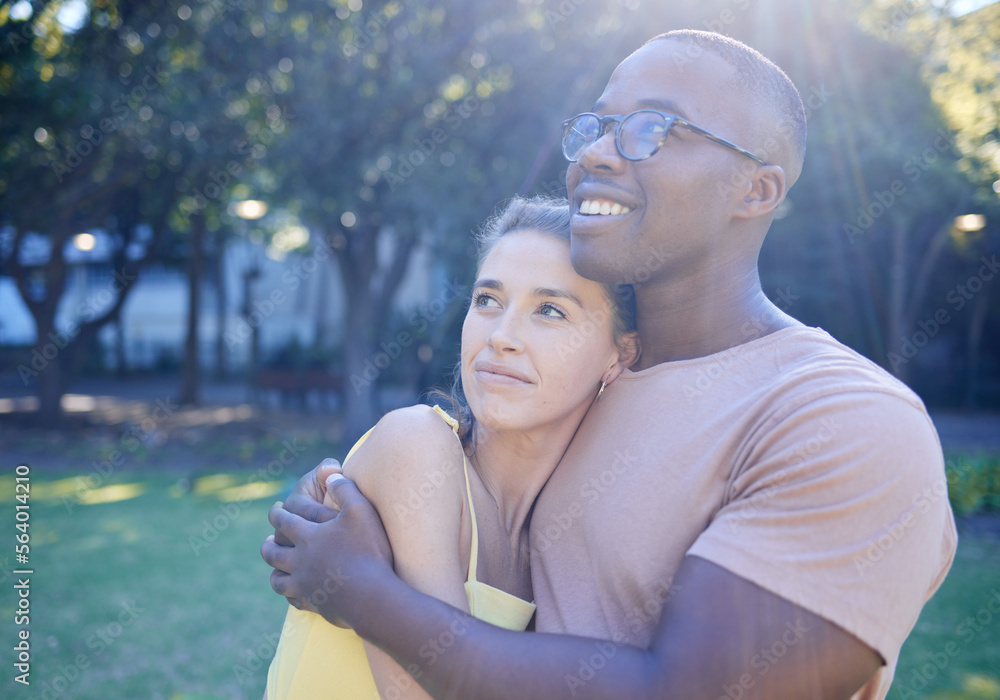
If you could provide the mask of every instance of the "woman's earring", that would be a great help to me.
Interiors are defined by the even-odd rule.
[[[606,385],[606,382],[602,380],[602,382],[601,386],[597,395],[597,399],[599,399],[605,389]]]

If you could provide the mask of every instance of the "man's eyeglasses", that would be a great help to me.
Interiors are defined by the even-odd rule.
[[[654,155],[666,140],[672,127],[678,125],[745,156],[762,165],[769,165],[765,160],[735,144],[689,122],[678,116],[654,110],[643,109],[624,115],[611,115],[603,117],[593,113],[583,113],[563,122],[562,150],[567,161],[576,162],[584,150],[603,136],[611,124],[616,125],[615,142],[619,155],[630,161],[641,161]]]

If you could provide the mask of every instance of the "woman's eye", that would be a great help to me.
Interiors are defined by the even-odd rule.
[[[561,310],[554,306],[550,304],[543,304],[540,308],[538,312],[545,316],[560,318],[565,318],[565,314]]]
[[[499,306],[498,301],[492,296],[486,293],[479,292],[473,298],[473,305],[477,307],[494,307]]]

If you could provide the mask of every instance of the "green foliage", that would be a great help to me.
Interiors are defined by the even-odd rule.
[[[986,287],[982,321],[947,304],[946,295],[978,269],[980,256],[996,250],[997,199],[989,185],[1000,135],[996,127],[996,6],[979,11],[976,20],[953,20],[937,2],[783,0],[640,3],[635,0],[536,0],[487,4],[450,0],[398,0],[270,2],[100,0],[90,3],[87,21],[77,32],[65,32],[54,18],[62,2],[37,3],[30,22],[9,19],[9,3],[0,3],[0,38],[31,37],[0,44],[0,93],[6,109],[0,123],[0,222],[35,231],[61,246],[73,232],[114,222],[120,231],[143,221],[162,232],[152,253],[179,263],[190,253],[189,216],[200,212],[214,241],[237,227],[228,205],[239,199],[264,199],[285,221],[331,240],[345,286],[333,294],[347,309],[345,360],[349,372],[359,371],[387,336],[391,306],[415,251],[427,250],[449,279],[469,280],[469,231],[511,193],[562,193],[566,165],[558,151],[560,120],[591,107],[617,62],[651,35],[680,26],[721,31],[752,44],[785,68],[806,99],[811,124],[806,165],[761,254],[764,289],[794,316],[828,330],[868,356],[913,379],[923,392],[956,404],[995,363],[979,359],[975,349],[997,347],[997,285]],[[940,308],[953,313],[927,352],[893,365],[891,356]],[[955,215],[985,212],[988,230],[965,238],[945,235]],[[270,236],[274,227],[261,221],[254,235]],[[62,293],[55,274],[50,293]],[[361,424],[372,419],[356,407]],[[941,374],[940,363],[958,368]]]
[[[985,512],[1000,512],[1000,457],[993,455],[963,456],[949,458],[946,463],[946,470],[949,496],[954,512],[961,515]]]

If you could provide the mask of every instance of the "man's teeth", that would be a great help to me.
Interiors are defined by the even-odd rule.
[[[606,200],[584,200],[580,206],[579,213],[586,215],[601,215],[605,216],[610,215],[615,216],[629,213],[631,209],[618,203],[611,202]]]

